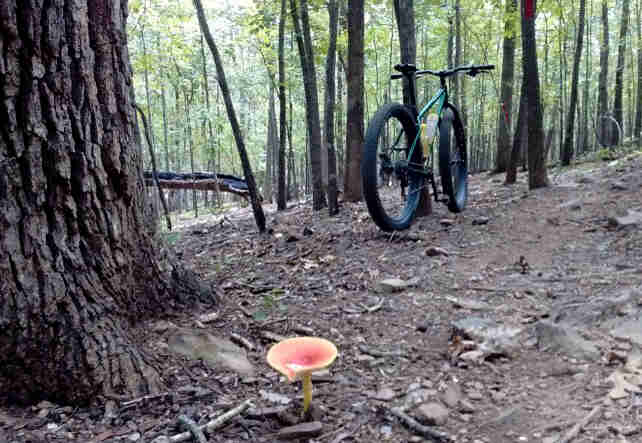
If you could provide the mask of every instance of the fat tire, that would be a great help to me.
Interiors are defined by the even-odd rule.
[[[407,229],[411,223],[420,200],[420,190],[424,180],[422,175],[417,173],[409,173],[407,196],[403,212],[400,217],[392,217],[387,214],[379,196],[377,162],[379,150],[379,136],[389,118],[395,118],[400,122],[406,135],[405,141],[407,152],[409,152],[410,145],[417,135],[417,127],[415,122],[413,109],[398,103],[391,103],[382,106],[372,118],[369,123],[365,138],[363,157],[361,162],[362,188],[363,195],[370,215],[379,228],[387,232]],[[419,143],[414,150],[412,162],[421,163],[422,157],[421,145]]]
[[[448,198],[448,208],[451,212],[456,213],[462,212],[465,208],[467,200],[468,190],[468,174],[466,142],[463,125],[457,109],[449,103],[442,112],[439,124],[439,168],[443,192]],[[451,169],[451,147],[459,153],[460,161],[454,171]],[[454,135],[454,140],[455,146],[451,146],[451,141],[449,135],[452,128]]]

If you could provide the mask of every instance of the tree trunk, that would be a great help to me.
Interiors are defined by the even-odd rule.
[[[535,23],[537,0],[522,0],[522,20],[523,80],[526,86],[528,117],[528,157],[529,189],[549,186],[546,161],[544,154],[543,117],[541,101],[536,48],[535,29]]]
[[[508,164],[507,165],[505,184],[513,184],[516,182],[517,174],[517,169],[520,157],[521,147],[524,142],[524,139],[528,138],[527,128],[528,124],[527,109],[527,101],[526,84],[522,81],[520,92],[520,98],[517,122]]]
[[[137,396],[158,390],[162,386],[152,358],[132,341],[131,324],[154,313],[165,312],[181,295],[178,278],[171,281],[156,249],[143,215],[144,199],[141,153],[136,127],[130,64],[125,31],[127,3],[92,0],[74,3],[73,9],[61,2],[27,3],[8,0],[0,13],[3,53],[0,63],[0,115],[4,123],[0,127],[0,284],[0,321],[4,332],[0,338],[0,395],[12,401],[32,403],[44,398],[60,403],[88,404],[110,394]]]
[[[638,92],[636,100],[635,115],[635,125],[633,131],[633,136],[639,138],[642,131],[642,24],[641,26],[642,18],[642,9],[638,0],[636,15],[637,23],[638,45],[637,49],[638,53]]]
[[[573,139],[577,101],[580,63],[583,43],[584,24],[586,0],[580,0],[579,10],[578,27],[575,52],[574,57],[572,79],[570,103],[567,118],[564,141],[562,148],[561,161],[562,166],[569,166],[573,155]]]
[[[255,181],[241,132],[240,126],[238,122],[231,98],[224,71],[221,58],[208,26],[201,2],[201,0],[193,0],[194,5],[196,10],[201,30],[207,42],[214,59],[216,67],[219,86],[221,90],[229,119],[241,161],[243,171],[250,195],[250,199],[256,224],[258,229],[261,233],[265,231],[265,217],[257,190]]]
[[[306,105],[306,118],[310,142],[309,146],[313,201],[313,210],[317,211],[326,206],[325,196],[323,190],[323,185],[321,159],[321,136],[320,119],[315,65],[308,13],[307,0],[300,0],[300,17],[297,9],[296,0],[291,0],[291,14],[294,25],[303,76]]]
[[[623,123],[623,88],[624,78],[625,60],[626,42],[628,23],[630,10],[629,7],[629,0],[622,0],[622,11],[619,37],[615,85],[613,111],[615,119],[622,129],[624,128]]]
[[[608,91],[607,87],[608,77],[609,42],[608,13],[608,0],[602,0],[602,35],[603,35],[600,53],[600,70],[598,88],[598,100],[596,122],[602,130],[599,136],[600,140],[605,141],[606,133],[605,127],[601,125],[600,118],[608,114]]]
[[[279,138],[278,161],[277,202],[277,210],[281,211],[286,209],[286,169],[285,165],[286,151],[286,115],[287,107],[285,89],[286,78],[284,48],[284,40],[286,16],[287,11],[286,4],[286,0],[281,0],[281,7],[279,23],[278,57],[279,83],[278,89],[279,107]]]
[[[328,184],[327,188],[328,200],[328,211],[330,216],[338,214],[337,172],[336,167],[334,117],[335,99],[336,49],[338,25],[338,0],[329,0],[328,6],[329,14],[329,43],[326,61],[326,84],[324,114],[325,140],[327,151],[327,158]]]
[[[515,30],[514,22],[511,18],[517,9],[517,0],[506,0],[506,6],[504,22],[503,55],[501,81],[501,97],[498,134],[495,172],[500,173],[505,172],[510,157],[511,143],[510,133],[511,129],[510,124],[512,113],[512,103],[515,61]]]
[[[348,34],[347,105],[346,138],[346,159],[344,193],[344,200],[349,201],[359,201],[362,195],[360,167],[362,150],[364,141],[364,35],[364,0],[348,0]]]

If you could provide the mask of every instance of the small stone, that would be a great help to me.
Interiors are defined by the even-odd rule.
[[[638,212],[630,210],[628,210],[627,215],[619,217],[615,216],[609,217],[608,222],[609,226],[616,228],[622,228],[642,224],[642,212]]]
[[[483,399],[483,395],[478,391],[474,390],[470,391],[467,394],[470,399],[474,401],[478,401]]]
[[[294,439],[305,439],[315,437],[321,435],[323,428],[322,422],[317,421],[309,422],[303,423],[296,425],[287,427],[280,429],[277,433],[278,438],[287,440]]]
[[[56,431],[59,427],[59,425],[55,423],[49,423],[46,425],[46,429],[51,432]]]
[[[57,406],[48,401],[40,401],[36,406],[37,409],[52,409],[56,407]]]
[[[44,418],[48,416],[49,412],[49,410],[47,409],[42,409],[38,412],[37,416],[40,418]]]
[[[624,183],[620,181],[613,181],[610,186],[611,190],[623,191],[628,190],[628,186]]]
[[[489,218],[487,217],[481,216],[474,219],[473,218],[472,225],[484,225],[488,224],[489,220]]]
[[[141,436],[142,435],[138,432],[135,433],[131,434],[130,434],[127,439],[129,441],[135,442],[140,440]]]
[[[582,202],[583,203],[581,199],[575,199],[564,203],[558,207],[561,209],[569,209],[575,211],[580,210],[582,206]]]
[[[387,401],[394,399],[397,395],[394,390],[388,387],[383,387],[375,394],[374,398],[378,400]]]
[[[389,293],[402,291],[412,286],[414,286],[418,283],[418,279],[412,279],[407,281],[401,279],[393,278],[383,280],[378,283],[378,288],[380,292]]]
[[[456,383],[450,383],[446,389],[443,395],[442,399],[447,406],[454,409],[463,398],[463,394],[460,385]]]
[[[205,324],[211,323],[217,319],[219,315],[218,312],[213,312],[209,313],[203,314],[199,316],[199,321]]]
[[[434,246],[426,249],[425,254],[430,257],[445,256],[449,256],[449,252],[444,249],[439,247],[434,247]]]
[[[449,219],[445,218],[443,219],[442,219],[438,222],[443,226],[447,226],[445,227],[451,226],[456,222],[452,219]]]
[[[431,402],[422,405],[417,409],[419,421],[428,425],[443,425],[446,421],[449,414],[449,410],[439,403],[435,402]]]

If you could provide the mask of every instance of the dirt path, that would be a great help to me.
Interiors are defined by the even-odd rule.
[[[598,410],[574,442],[642,442],[642,395],[628,392],[619,399],[610,398],[610,376],[627,362],[635,367],[636,339],[617,338],[610,332],[622,325],[642,326],[642,223],[624,228],[610,218],[642,209],[642,156],[638,154],[611,164],[588,164],[553,176],[554,187],[530,192],[523,181],[509,188],[502,185],[500,176],[472,176],[468,210],[455,218],[439,205],[432,216],[418,220],[408,231],[391,236],[376,229],[362,204],[343,204],[339,218],[329,218],[302,205],[268,217],[272,231],[269,236],[258,236],[246,210],[183,227],[178,236],[171,234],[179,257],[217,285],[222,301],[213,322],[197,322],[201,311],[168,320],[182,327],[199,329],[225,339],[236,333],[255,347],[246,354],[255,371],[251,376],[172,356],[166,348],[167,329],[152,323],[140,335],[154,349],[172,395],[119,410],[106,421],[102,410],[68,412],[62,425],[47,413],[36,423],[43,407],[24,412],[18,423],[15,411],[0,412],[0,423],[15,441],[27,441],[28,436],[45,436],[50,422],[59,426],[49,432],[84,441],[151,441],[161,435],[174,435],[177,415],[184,413],[201,423],[249,398],[255,406],[252,414],[235,420],[208,438],[212,442],[277,442],[277,432],[289,423],[286,415],[275,417],[259,414],[256,408],[274,408],[287,401],[286,410],[297,414],[300,400],[300,385],[284,383],[263,359],[275,336],[310,334],[326,337],[336,343],[341,355],[331,369],[315,382],[315,418],[324,425],[320,436],[300,441],[333,442],[425,441],[419,434],[391,415],[389,408],[397,408],[459,442],[555,442],[597,406]],[[392,293],[381,281],[391,278],[405,280],[408,286]],[[51,414],[61,409],[47,405]]]

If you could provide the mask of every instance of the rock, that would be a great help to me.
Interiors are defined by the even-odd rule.
[[[473,225],[484,225],[488,224],[489,220],[489,218],[488,217],[480,216],[473,219],[472,224]]]
[[[628,187],[624,182],[620,181],[612,181],[610,185],[610,189],[613,190],[620,191],[624,191],[628,190]]]
[[[610,332],[611,335],[616,338],[626,340],[630,340],[640,346],[642,346],[642,313],[638,313],[638,314],[629,318],[624,321],[620,320],[618,326],[614,327]]]
[[[169,321],[163,320],[162,320],[155,322],[152,326],[151,330],[158,333],[162,333],[170,329],[176,329],[177,327],[175,324]]]
[[[128,442],[129,441],[135,442],[140,440],[141,436],[142,435],[138,432],[131,434],[127,437]]]
[[[468,317],[457,321],[452,324],[455,334],[461,336],[466,339],[470,339],[480,343],[478,349],[483,352],[485,356],[494,355],[505,355],[509,356],[517,352],[521,347],[520,340],[523,330],[525,329],[497,323],[491,320],[479,317]]]
[[[575,199],[564,203],[559,206],[560,209],[568,209],[576,211],[581,209],[583,203],[581,199]]]
[[[445,227],[452,226],[455,222],[455,220],[451,219],[444,218],[446,219],[442,219],[438,222],[443,226],[447,226]]]
[[[388,387],[382,387],[374,396],[375,399],[385,401],[389,401],[397,397],[397,395],[394,390]]]
[[[407,281],[401,279],[393,278],[383,280],[378,283],[378,288],[380,292],[389,293],[402,291],[417,284],[419,279],[415,278]]]
[[[467,397],[474,401],[479,401],[483,399],[483,397],[482,393],[476,390],[472,390],[467,392]]]
[[[284,405],[288,405],[292,400],[288,397],[284,395],[278,393],[262,390],[260,390],[259,393],[262,398],[270,402]]]
[[[445,296],[444,298],[452,303],[456,307],[473,310],[486,310],[491,309],[489,305],[485,303],[477,301],[478,300],[460,298],[449,296]]]
[[[419,421],[427,425],[435,425],[439,426],[445,424],[449,414],[449,410],[439,403],[435,402],[431,402],[422,405],[417,408],[417,417]]]
[[[450,383],[443,394],[442,400],[449,408],[455,409],[460,401],[464,398],[462,390],[460,385],[456,383]]]
[[[314,437],[321,435],[323,428],[322,423],[318,421],[313,421],[287,427],[280,429],[277,433],[277,437],[281,439],[287,440],[294,439],[306,439]]]
[[[183,328],[179,328],[171,334],[168,340],[168,349],[174,352],[185,356],[191,359],[202,359],[208,363],[215,367],[224,367],[245,376],[250,376],[254,375],[254,368],[247,358],[245,351],[226,339],[217,337],[205,331]]]
[[[618,217],[619,216],[613,216],[609,217],[608,222],[609,226],[616,228],[622,228],[642,224],[642,212],[638,212],[630,210],[628,210],[627,215]]]
[[[474,351],[469,351],[461,354],[460,356],[459,354],[459,359],[465,361],[476,362],[482,362],[485,356],[485,352],[481,350],[472,350]]]
[[[560,323],[575,327],[600,326],[609,321],[617,317],[619,312],[626,309],[632,302],[634,294],[631,290],[627,289],[610,298],[603,298],[595,300],[587,300],[583,297],[570,299],[554,304],[551,310],[550,316],[553,322]]]
[[[211,323],[217,319],[219,315],[218,312],[213,312],[209,313],[203,314],[198,317],[199,321],[205,324]]]
[[[548,350],[556,352],[560,352],[579,359],[594,361],[600,357],[600,351],[593,343],[581,337],[575,328],[561,324],[556,324],[546,321],[540,321],[534,325],[534,332],[538,339],[538,345],[540,350]]]
[[[449,256],[449,255],[448,251],[442,248],[433,246],[426,249],[425,254],[430,257],[445,256]]]

